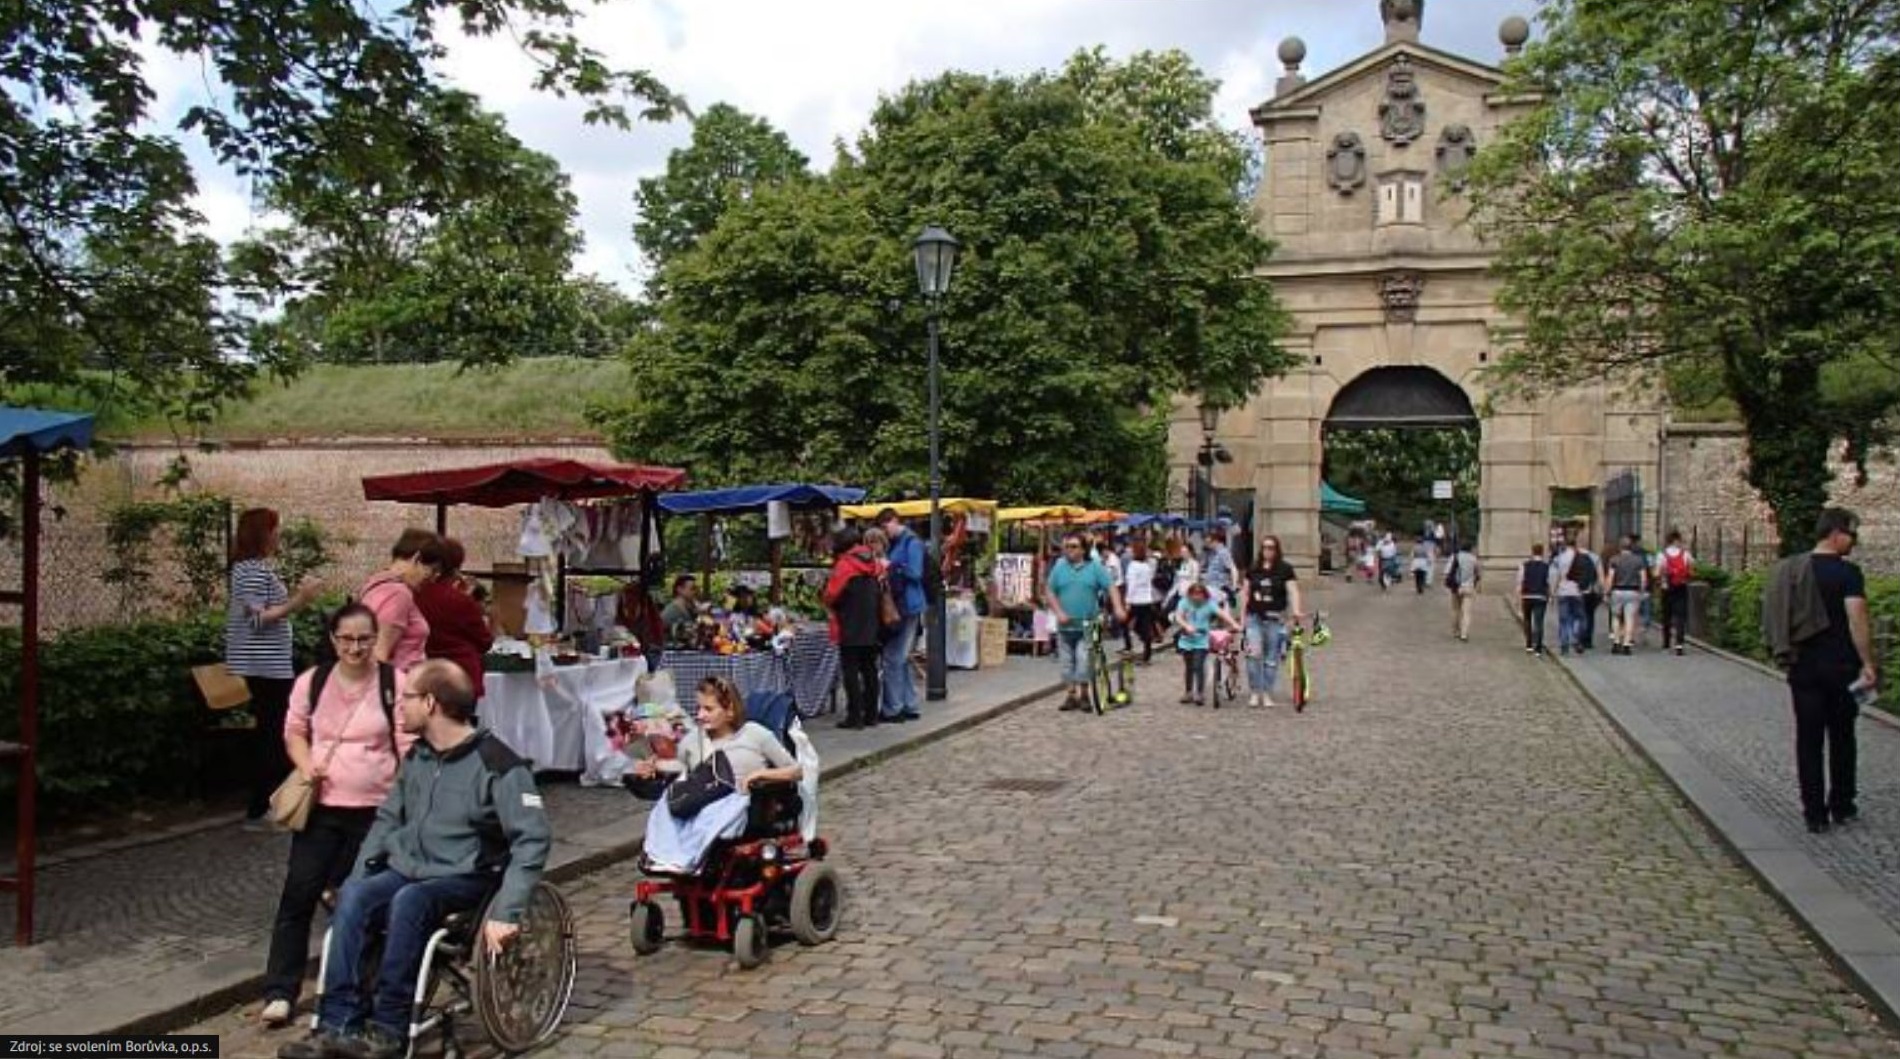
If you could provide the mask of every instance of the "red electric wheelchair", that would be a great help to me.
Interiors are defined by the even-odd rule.
[[[699,870],[691,874],[652,874],[638,882],[630,908],[630,939],[635,952],[645,956],[661,949],[667,925],[660,899],[672,895],[680,913],[683,939],[691,942],[729,946],[741,968],[751,969],[766,961],[772,936],[787,933],[806,946],[831,941],[838,929],[843,890],[836,868],[824,862],[829,850],[824,838],[806,839],[799,829],[803,802],[796,782],[753,784],[745,830],[736,838],[718,840],[709,850]],[[768,728],[795,757],[799,753],[791,733],[799,723],[792,695],[780,692],[755,692],[747,697],[746,718]],[[659,797],[659,787],[628,784],[638,797]]]

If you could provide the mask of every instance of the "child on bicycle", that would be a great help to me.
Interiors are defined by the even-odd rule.
[[[1178,630],[1176,645],[1184,660],[1185,693],[1180,703],[1188,705],[1204,705],[1206,689],[1206,665],[1212,629],[1216,621],[1237,634],[1242,628],[1224,605],[1213,600],[1206,585],[1197,581],[1189,586],[1186,595],[1178,605],[1171,618],[1171,624]]]

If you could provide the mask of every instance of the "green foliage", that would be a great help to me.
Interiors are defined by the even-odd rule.
[[[112,559],[99,578],[119,591],[122,611],[127,614],[147,614],[189,606],[203,607],[215,601],[223,591],[232,509],[230,498],[213,494],[190,494],[121,504],[106,511],[106,538]],[[166,565],[166,560],[182,574],[182,584],[162,586],[154,592],[153,571]],[[154,555],[154,547],[164,535],[166,547],[163,558]]]
[[[794,148],[788,137],[765,120],[747,114],[728,104],[719,102],[694,119],[691,144],[672,153],[662,176],[641,179],[634,196],[639,215],[632,229],[636,242],[657,271],[698,243],[734,205],[752,197],[762,187],[808,177],[809,160]]]
[[[287,586],[294,586],[310,575],[320,575],[336,564],[336,547],[347,547],[355,542],[349,536],[332,534],[315,521],[306,517],[298,517],[280,526],[277,565],[280,576]]]
[[[267,194],[283,190],[294,204],[310,186],[342,173],[354,187],[440,185],[457,170],[461,144],[441,132],[440,110],[452,101],[434,70],[454,35],[510,35],[536,63],[535,87],[588,100],[587,120],[625,127],[631,103],[653,118],[682,109],[678,99],[645,72],[614,70],[570,32],[579,10],[568,0],[419,0],[386,8],[337,0],[248,0],[241,4],[125,4],[103,0],[35,0],[8,5],[0,56],[0,400],[27,383],[82,387],[93,405],[130,403],[187,423],[202,423],[261,375],[294,369],[297,350],[259,312],[286,294],[289,274],[251,259],[227,262],[196,209],[197,181],[175,132],[201,138],[217,161]],[[189,59],[215,81],[170,131],[150,109],[158,95],[145,63]],[[492,278],[444,271],[439,281],[465,284],[430,294],[493,309]],[[471,239],[448,242],[441,263],[445,270],[479,259]],[[493,343],[469,347],[485,358]]]
[[[1367,501],[1369,515],[1403,532],[1412,532],[1428,518],[1456,525],[1463,537],[1475,540],[1479,529],[1479,430],[1475,425],[1464,429],[1422,430],[1385,429],[1331,431],[1325,436],[1323,477],[1342,493]],[[1432,482],[1444,479],[1454,481],[1454,499],[1448,503],[1431,499]]]
[[[1539,391],[1606,376],[1640,387],[1677,389],[1693,404],[1731,400],[1749,435],[1749,479],[1774,509],[1783,548],[1804,548],[1827,494],[1829,443],[1844,436],[1861,452],[1890,429],[1900,393],[1893,352],[1900,306],[1900,203],[1890,184],[1900,164],[1900,6],[1856,0],[1797,0],[1769,5],[1696,0],[1668,4],[1555,0],[1543,9],[1548,32],[1511,65],[1511,92],[1539,92],[1543,101],[1486,149],[1472,168],[1475,215],[1480,231],[1500,247],[1501,306],[1523,322],[1522,336],[1497,368],[1501,388]]]
[[[1729,602],[1726,619],[1717,631],[1718,642],[1724,649],[1766,663],[1773,662],[1766,649],[1761,626],[1762,600],[1772,569],[1763,569],[1736,576],[1728,586]],[[1884,623],[1900,631],[1900,577],[1870,576],[1865,579],[1870,616],[1876,633],[1876,651],[1880,650],[1878,633]],[[1900,681],[1893,678],[1896,666],[1900,666],[1900,645],[1889,645],[1881,666],[1880,708],[1900,714]],[[1698,566],[1698,581],[1703,569]]]
[[[887,497],[927,491],[926,330],[910,245],[925,224],[942,224],[964,247],[941,315],[945,493],[1097,503],[1152,495],[1164,434],[1145,413],[1187,390],[1232,405],[1289,363],[1277,343],[1286,319],[1267,286],[1249,278],[1270,252],[1236,193],[1248,170],[1246,155],[1212,117],[1212,84],[1178,54],[1138,55],[1122,63],[1084,52],[1059,73],[1012,78],[949,73],[882,99],[853,149],[842,148],[830,175],[757,186],[660,272],[655,327],[633,346],[639,392],[595,416],[624,455],[687,466],[704,485],[771,480],[842,480]]]
[[[223,641],[223,613],[206,610],[184,620],[143,622],[68,631],[44,641],[41,651],[41,737],[38,764],[42,804],[48,812],[110,805],[128,796],[177,797],[191,789],[205,748],[199,734],[212,719],[191,681],[189,667],[221,660]],[[0,667],[0,701],[15,702],[18,697],[18,666]],[[0,629],[0,658],[17,659],[20,646],[17,629]],[[16,710],[0,710],[0,738],[18,739]],[[10,794],[15,775],[10,769],[0,779]]]

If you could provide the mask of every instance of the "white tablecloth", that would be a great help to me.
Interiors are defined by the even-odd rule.
[[[536,673],[487,673],[484,678],[485,696],[479,707],[482,723],[499,735],[516,752],[531,761],[536,770],[580,771],[583,782],[615,782],[618,777],[607,775],[614,753],[607,741],[605,717],[633,703],[635,681],[647,671],[644,658],[626,658],[557,667],[543,660]]]

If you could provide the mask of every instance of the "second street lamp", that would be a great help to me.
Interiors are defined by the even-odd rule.
[[[933,225],[926,227],[912,245],[920,288],[927,304],[928,358],[930,545],[926,561],[942,567],[942,525],[940,508],[942,487],[940,440],[939,313],[941,300],[949,287],[960,244],[943,228]],[[941,701],[947,697],[947,609],[942,592],[929,607],[926,625],[926,701]]]

